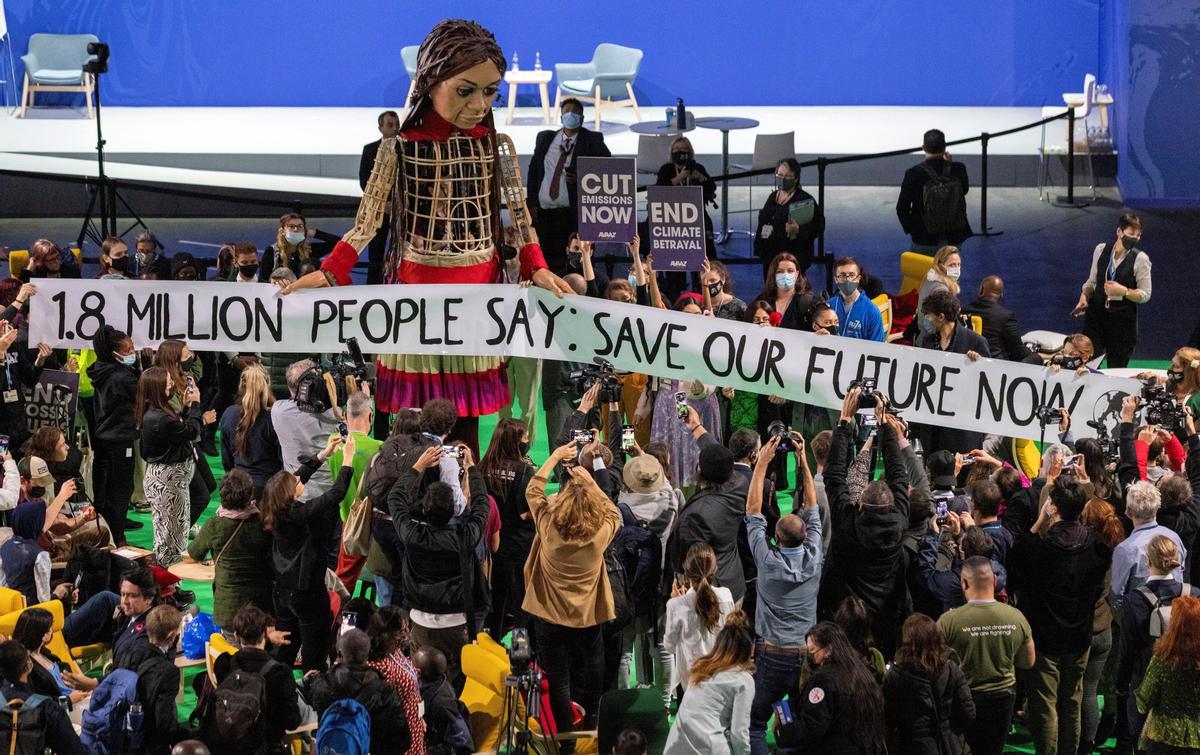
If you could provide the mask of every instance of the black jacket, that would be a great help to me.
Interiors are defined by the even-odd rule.
[[[526,185],[527,189],[527,207],[532,210],[540,209],[539,198],[542,183],[545,177],[545,159],[550,146],[559,130],[545,130],[538,133],[533,154],[530,161]],[[581,156],[588,157],[610,157],[611,153],[604,140],[603,134],[582,127],[576,132],[574,147],[564,167],[564,172],[574,176],[576,172],[577,158]],[[576,209],[578,193],[577,181],[567,179],[566,184],[570,206]]]
[[[265,741],[269,744],[281,741],[286,731],[296,728],[302,722],[299,707],[299,691],[292,674],[283,664],[275,663],[263,676],[265,681],[266,705],[263,716]],[[234,655],[223,654],[216,661],[214,671],[219,684],[234,669],[261,674],[268,661],[273,660],[272,656],[264,650],[253,647],[244,647]]]
[[[97,361],[88,367],[88,376],[91,380],[94,388],[95,424],[92,434],[97,443],[110,443],[124,446],[133,444],[139,434],[134,422],[134,407],[139,376],[137,368],[117,362]]]
[[[1149,624],[1153,606],[1139,588],[1127,592],[1121,606],[1119,650],[1116,674],[1117,692],[1135,691],[1140,687],[1150,660],[1154,639],[1149,636]],[[1182,584],[1172,579],[1155,579],[1144,584],[1161,600],[1179,597],[1182,593]],[[1193,586],[1188,595],[1200,595],[1200,588]]]
[[[824,232],[825,222],[821,205],[816,203],[815,198],[804,190],[798,188],[789,202],[782,205],[776,202],[776,192],[772,191],[758,214],[758,221],[753,243],[755,255],[765,261],[772,260],[777,253],[789,252],[795,255],[799,261],[799,267],[802,273],[810,266],[813,257],[815,241]],[[786,232],[790,205],[807,200],[815,204],[812,221],[799,227],[797,235],[794,239],[789,239]],[[765,239],[763,232],[765,225],[771,228]]]
[[[884,676],[883,688],[888,734],[889,752],[913,755],[963,755],[969,752],[962,735],[973,723],[976,712],[970,688],[961,669],[954,661],[948,660],[937,679],[932,679],[922,670],[906,665],[893,665]]]
[[[894,429],[881,426],[876,438],[883,455],[885,479],[893,498],[893,505],[886,507],[859,507],[857,500],[852,499],[847,483],[847,474],[853,451],[851,433],[846,423],[840,423],[833,431],[828,459],[823,475],[832,520],[831,565],[828,558],[823,573],[820,603],[831,613],[847,595],[856,595],[877,619],[894,616],[897,601],[901,598],[894,589],[901,552],[901,543],[909,524],[909,476]]]
[[[996,299],[989,297],[978,297],[962,309],[963,314],[981,316],[983,330],[982,334],[988,345],[992,358],[1019,362],[1032,354],[1022,341],[1015,313],[1000,304]]]
[[[348,490],[352,475],[352,467],[343,466],[330,489],[322,495],[304,502],[295,501],[274,521],[272,558],[277,586],[290,590],[320,592],[323,596],[327,556],[333,547],[340,513],[340,505]],[[305,483],[322,463],[315,458],[302,456],[297,476]]]
[[[193,443],[199,440],[202,432],[201,413],[199,403],[185,406],[179,417],[173,417],[156,408],[149,408],[143,416],[140,434],[140,454],[147,463],[168,464],[181,463],[195,458]]]
[[[1027,537],[1031,536],[1030,529],[1037,519],[1039,511],[1039,503],[1041,492],[1046,483],[1046,479],[1041,477],[1031,480],[1030,487],[1019,490],[1010,499],[1005,502],[1005,509],[1001,521],[1005,528],[1013,535],[1014,545]]]
[[[43,369],[35,364],[36,352],[31,352],[23,338],[19,337],[0,358],[0,395],[15,395],[15,401],[7,401],[0,399],[0,427],[4,428],[3,432],[10,436],[9,448],[15,451],[14,457],[18,454],[21,446],[30,435],[27,429],[24,388],[32,388],[40,378]]]
[[[191,736],[191,732],[178,724],[176,699],[180,686],[180,673],[173,661],[158,647],[150,646],[147,655],[132,669],[138,674],[137,684],[138,700],[143,706],[145,739],[143,752],[147,755],[164,755],[170,751],[174,744]]]
[[[401,753],[407,750],[412,740],[404,711],[395,689],[376,670],[363,666],[351,666],[340,664],[331,669],[304,679],[302,689],[306,699],[320,716],[337,700],[348,698],[356,700],[366,708],[371,719],[371,743],[387,743],[386,752]]]
[[[389,510],[396,530],[404,547],[402,587],[407,607],[435,614],[457,613],[466,611],[463,565],[465,561],[472,583],[472,608],[476,613],[486,608],[486,592],[481,570],[473,553],[486,525],[490,509],[486,484],[474,465],[468,472],[471,497],[468,511],[457,521],[438,526],[425,521],[420,515],[420,502],[414,494],[418,486],[418,472],[410,467],[394,485],[388,499]]]
[[[689,549],[696,543],[708,543],[715,552],[717,560],[716,582],[729,589],[735,602],[744,596],[746,588],[745,578],[738,546],[738,535],[746,514],[746,489],[736,472],[724,485],[714,488],[698,489],[684,505],[679,515],[679,524],[668,545],[671,556],[671,565],[676,574],[683,574],[683,563]]]
[[[1091,646],[1094,607],[1103,593],[1112,554],[1093,530],[1078,522],[1059,522],[1040,536],[1030,536],[1018,541],[1008,559],[1009,589],[1018,599],[1017,604],[1030,623],[1038,652],[1052,655],[1082,653]]]
[[[897,215],[905,233],[909,234],[915,244],[928,245],[937,245],[943,241],[925,230],[923,215],[924,211],[924,200],[923,189],[930,177],[923,166],[927,164],[938,173],[942,171],[945,161],[940,156],[927,159],[924,163],[909,168],[905,173],[896,206]],[[954,245],[959,245],[973,234],[964,211],[959,229],[949,234],[945,242]],[[950,174],[962,184],[964,196],[969,192],[969,181],[965,165],[953,160],[950,164]]]
[[[507,464],[503,470],[498,470],[486,479],[488,491],[497,503],[501,522],[499,555],[505,558],[524,560],[529,554],[536,531],[525,493],[529,483],[537,471],[527,460]]]
[[[257,491],[261,491],[270,477],[283,468],[280,445],[274,429],[269,410],[261,411],[247,433],[245,454],[238,451],[236,440],[236,431],[243,414],[241,404],[231,404],[225,411],[220,419],[222,467],[227,472],[236,467],[243,470],[249,474]]]
[[[792,706],[793,722],[779,727],[777,742],[780,747],[797,748],[802,753],[820,753],[824,755],[882,755],[884,748],[868,748],[860,741],[861,729],[858,722],[857,709],[870,702],[852,699],[843,679],[833,671],[818,667],[803,688]]]

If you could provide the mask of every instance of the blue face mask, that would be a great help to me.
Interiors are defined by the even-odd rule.
[[[126,366],[133,366],[136,361],[136,354],[130,354],[128,355],[121,355],[121,362]]]
[[[561,117],[562,125],[567,129],[575,130],[581,127],[583,122],[583,117],[581,113],[571,111],[563,113]]]
[[[796,279],[796,274],[792,273],[776,273],[775,278],[776,285],[779,289],[790,290],[795,287]]]
[[[631,286],[632,286],[636,289],[638,285],[637,275],[632,273],[628,275],[628,280]]]

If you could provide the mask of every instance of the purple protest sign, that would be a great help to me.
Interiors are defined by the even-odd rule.
[[[596,242],[630,242],[636,233],[636,167],[634,158],[588,157],[581,156],[577,158],[578,194],[578,228],[580,240]]]
[[[655,269],[659,271],[699,271],[705,258],[706,248],[705,218],[703,204],[703,188],[699,186],[649,186],[647,192],[649,251],[653,253]]]

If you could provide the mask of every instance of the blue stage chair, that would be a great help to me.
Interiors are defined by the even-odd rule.
[[[591,61],[587,63],[560,63],[555,65],[557,88],[555,110],[559,109],[563,93],[595,106],[595,128],[600,129],[602,108],[616,108],[632,106],[639,123],[641,117],[632,86],[636,79],[643,56],[642,50],[603,42],[596,47]]]

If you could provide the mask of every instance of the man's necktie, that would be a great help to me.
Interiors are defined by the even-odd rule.
[[[551,186],[549,189],[549,195],[551,199],[558,199],[560,192],[560,183],[562,174],[565,164],[569,157],[573,148],[573,144],[564,139],[562,143],[561,150],[551,180]]]

